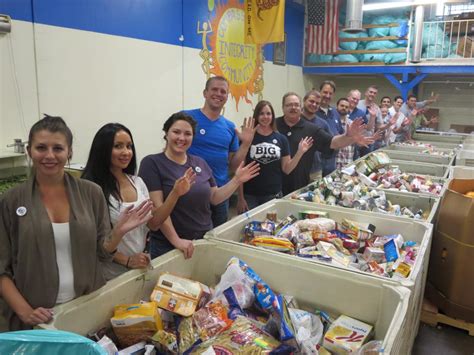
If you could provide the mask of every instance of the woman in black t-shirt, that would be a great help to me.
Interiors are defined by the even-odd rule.
[[[282,173],[288,174],[296,167],[304,153],[308,151],[313,143],[312,137],[306,137],[300,140],[297,152],[293,158],[290,157],[289,143],[286,137],[278,132],[276,128],[274,110],[270,102],[263,100],[256,105],[253,116],[257,126],[257,130],[246,158],[247,163],[254,161],[260,163],[260,175],[249,181],[239,187],[238,203],[237,207],[240,214],[268,201],[282,196]]]

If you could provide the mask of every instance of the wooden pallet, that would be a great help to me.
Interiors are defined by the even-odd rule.
[[[449,325],[459,329],[467,330],[470,336],[474,336],[474,323],[467,322],[459,319],[453,318],[439,312],[437,307],[425,299],[423,303],[422,311],[420,320],[425,323],[432,326],[437,326],[439,323]]]

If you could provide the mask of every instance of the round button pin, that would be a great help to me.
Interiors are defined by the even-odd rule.
[[[195,167],[195,171],[198,173],[199,173],[203,170],[199,167]]]
[[[288,132],[287,135],[287,136],[291,136],[292,134],[292,132]]]
[[[201,135],[205,135],[206,132],[205,129],[200,129],[200,133]]]
[[[21,206],[17,208],[16,213],[17,215],[21,217],[26,215],[27,211],[26,207],[22,206]]]
[[[275,139],[274,138],[272,142],[275,144],[277,144],[278,141]]]

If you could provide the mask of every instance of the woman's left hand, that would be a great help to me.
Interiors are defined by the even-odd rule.
[[[240,184],[244,183],[259,175],[260,166],[259,165],[256,161],[254,161],[244,166],[244,162],[241,162],[235,173],[236,178],[239,183]]]
[[[117,222],[114,228],[118,231],[120,235],[124,235],[137,227],[146,223],[153,217],[151,213],[153,208],[153,204],[151,200],[145,200],[136,207],[132,205],[128,207],[120,214]]]

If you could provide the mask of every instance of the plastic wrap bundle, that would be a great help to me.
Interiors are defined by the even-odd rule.
[[[393,64],[398,63],[405,62],[407,58],[407,53],[387,53],[384,58],[385,65],[386,64]]]
[[[307,62],[310,64],[320,64],[331,63],[333,58],[333,55],[325,55],[309,54],[307,57]]]
[[[347,62],[350,63],[355,63],[359,62],[359,58],[354,55],[350,54],[342,54],[338,55],[335,55],[332,60],[332,62],[337,63]],[[355,41],[354,43],[356,43]]]

